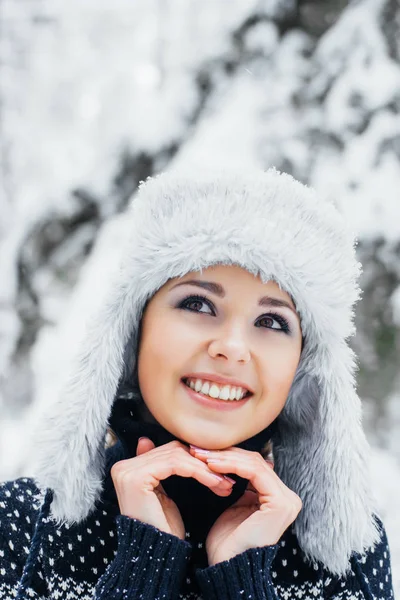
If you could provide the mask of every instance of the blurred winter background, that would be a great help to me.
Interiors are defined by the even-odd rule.
[[[391,545],[395,587],[400,592],[400,151],[400,4],[395,0],[115,0],[1,0],[0,15],[0,480],[29,474],[30,435],[38,410],[55,394],[61,373],[86,318],[97,302],[120,236],[124,234],[124,212],[141,179],[168,168],[218,165],[276,167],[317,188],[341,207],[359,237],[358,254],[364,268],[361,283],[364,293],[356,314],[358,333],[351,343],[359,355],[358,385],[364,408],[364,425],[373,449],[374,486]]]

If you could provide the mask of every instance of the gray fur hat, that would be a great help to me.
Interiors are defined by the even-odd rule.
[[[191,175],[164,173],[141,184],[126,216],[130,223],[128,239],[121,246],[121,262],[110,280],[106,300],[90,321],[79,351],[70,365],[70,374],[62,391],[45,413],[38,442],[36,479],[39,486],[53,490],[52,515],[57,521],[73,524],[82,520],[91,513],[101,493],[105,471],[105,437],[112,405],[125,368],[124,355],[129,341],[135,345],[145,304],[169,279],[219,263],[239,265],[265,282],[272,279],[292,297],[300,317],[304,343],[299,365],[285,406],[278,418],[279,429],[272,441],[276,474],[303,500],[303,507],[294,524],[294,531],[307,558],[320,561],[334,574],[346,574],[352,552],[362,552],[377,542],[379,535],[373,515],[375,511],[369,472],[369,447],[361,426],[361,404],[355,388],[356,358],[347,341],[354,333],[354,305],[361,295],[358,280],[362,268],[355,255],[356,240],[334,205],[318,198],[314,192],[288,175],[271,169],[266,172],[224,172]]]

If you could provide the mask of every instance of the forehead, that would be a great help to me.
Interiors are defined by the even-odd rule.
[[[222,286],[224,295],[236,289],[242,292],[244,288],[249,291],[253,290],[257,293],[270,292],[274,291],[275,296],[288,299],[294,304],[290,294],[283,290],[275,280],[271,279],[265,282],[261,280],[260,276],[256,276],[239,265],[215,265],[196,271],[187,272],[184,276],[172,278],[165,284],[170,288],[174,287],[177,283],[181,283],[191,281],[201,281],[214,282],[216,285],[217,294],[223,296],[217,292]]]

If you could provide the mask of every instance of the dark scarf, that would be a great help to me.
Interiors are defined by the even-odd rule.
[[[192,561],[195,566],[203,567],[207,565],[204,543],[209,530],[218,517],[243,495],[249,481],[234,474],[229,474],[236,482],[231,493],[228,497],[220,497],[193,478],[185,478],[174,475],[163,481],[162,484],[168,496],[174,500],[180,510],[187,532],[191,532],[189,541],[193,544],[193,551]],[[109,471],[113,462],[136,456],[136,450],[139,437],[145,436],[150,438],[157,447],[172,441],[177,438],[157,423],[146,422],[141,416],[140,408],[137,403],[129,399],[116,398],[109,421],[110,426],[118,438],[118,443],[108,451],[107,472],[104,491],[104,498],[110,502],[118,505],[116,494]],[[272,424],[256,435],[236,445],[237,447],[253,451],[262,452],[265,446],[277,429],[277,419]]]

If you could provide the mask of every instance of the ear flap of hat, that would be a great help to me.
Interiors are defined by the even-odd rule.
[[[102,491],[105,466],[105,440],[108,420],[119,382],[124,370],[124,352],[128,339],[134,340],[137,336],[138,316],[141,312],[142,300],[126,294],[123,284],[116,281],[102,310],[93,318],[76,355],[71,363],[64,383],[61,387],[62,392],[51,405],[45,409],[35,444],[35,468],[36,480],[39,487],[51,488],[54,492],[50,515],[59,523],[73,524],[84,519],[93,511]]]
[[[353,552],[361,553],[379,541],[379,532],[373,518],[374,502],[370,487],[369,456],[369,447],[361,425],[361,402],[355,390],[352,373],[355,355],[347,343],[343,341],[335,346],[315,348],[313,355],[305,348],[306,354],[301,362],[292,385],[286,405],[279,418],[279,431],[274,441],[275,471],[285,484],[301,498],[303,507],[294,523],[294,530],[306,558],[312,561],[321,561],[333,574],[344,575],[350,568],[349,558]]]

